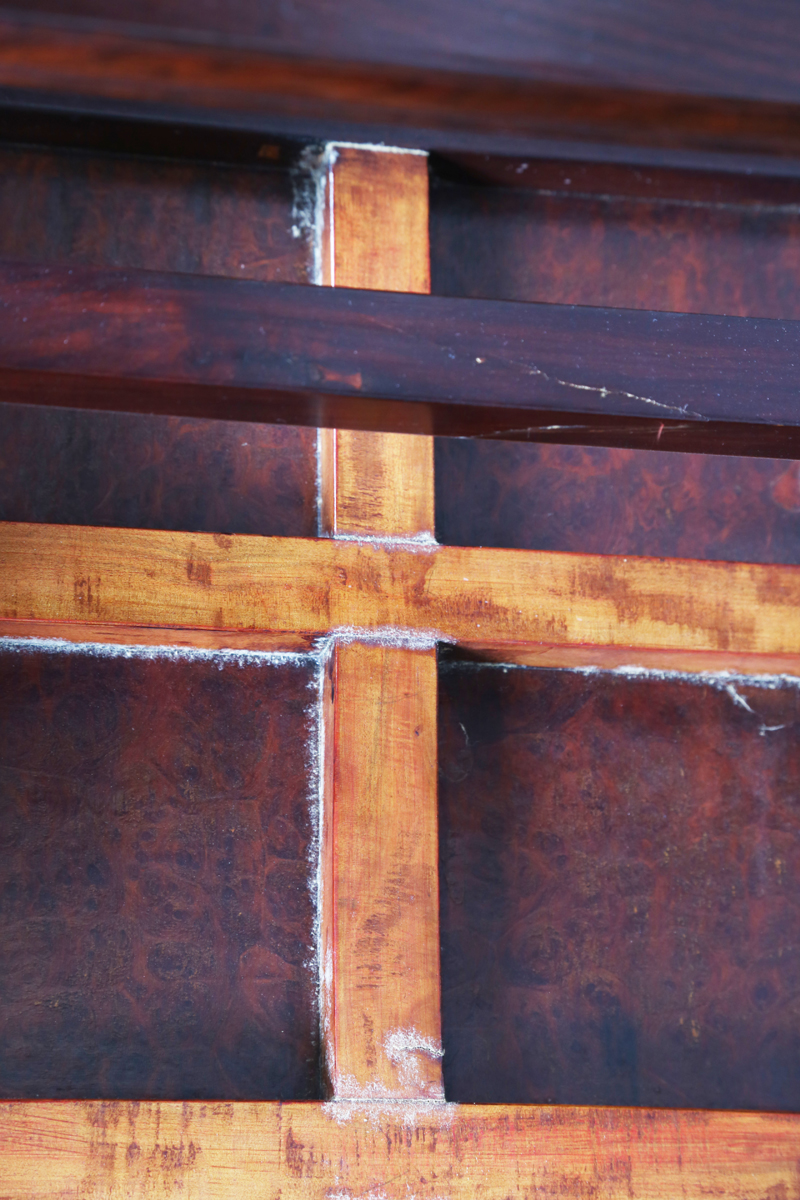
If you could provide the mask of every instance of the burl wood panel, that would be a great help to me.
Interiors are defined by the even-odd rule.
[[[713,686],[680,680],[451,664],[440,674],[440,871],[442,912],[444,1073],[449,1099],[476,1102],[510,1101],[800,1110],[800,947],[797,936],[800,895],[800,813],[796,798],[800,764],[800,693],[795,687]]]
[[[478,186],[440,181],[431,192],[431,258],[433,294],[579,305],[791,319],[800,317],[800,182],[759,180],[742,186],[736,177],[661,171],[570,162],[558,163],[528,159],[515,164],[515,186]]]
[[[316,433],[313,429],[184,418],[0,404],[0,520],[285,536],[313,537],[317,532]]]
[[[4,651],[0,658],[0,1095],[7,1098],[314,1098],[318,1093],[318,1045],[313,962],[313,906],[309,888],[311,828],[309,765],[313,668],[305,658],[283,666]]]
[[[800,464],[791,461],[557,445],[543,445],[436,438],[436,525],[438,540],[446,544],[605,554],[639,555],[766,563],[800,564]]]
[[[252,167],[162,160],[69,151],[52,152],[1,147],[0,152],[0,257],[13,260],[104,267],[135,268],[268,281],[307,282],[308,247],[304,236],[293,236],[293,189],[289,170],[265,166]]]

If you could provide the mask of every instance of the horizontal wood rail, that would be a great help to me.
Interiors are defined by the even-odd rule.
[[[338,1103],[329,1105],[262,1103],[35,1102],[0,1105],[0,1160],[3,1166],[2,1194],[6,1200],[42,1200],[76,1196],[213,1197],[217,1199],[368,1197],[468,1200],[506,1200],[508,1196],[531,1197],[657,1200],[720,1195],[749,1200],[792,1195],[797,1180],[798,1118],[780,1115],[658,1110],[445,1105],[433,1103]]]
[[[493,20],[485,5],[460,5],[450,20],[439,11],[447,42],[473,28],[468,55],[441,49],[431,55],[427,40],[441,3],[422,21],[394,13],[390,26],[374,28],[379,6],[349,6],[350,12],[307,4],[281,14],[277,24],[298,23],[288,39],[264,28],[263,9],[252,3],[250,22],[220,17],[204,30],[190,4],[171,4],[170,17],[156,24],[136,5],[126,18],[117,4],[112,19],[98,19],[96,2],[82,20],[79,5],[58,16],[6,5],[0,20],[0,86],[70,112],[101,104],[119,112],[120,102],[144,102],[172,115],[194,108],[229,119],[233,114],[273,133],[391,143],[425,148],[614,157],[637,163],[707,164],[715,155],[740,169],[797,170],[800,142],[798,134],[797,34],[782,10],[766,68],[751,51],[752,16],[740,0],[738,15],[713,3],[704,6],[715,37],[722,22],[736,53],[721,52],[712,64],[697,33],[697,9],[684,4],[682,21],[673,6],[666,26],[655,4],[614,11],[613,61],[603,70],[603,53],[591,55],[592,68],[576,66],[586,53],[585,37],[597,15],[590,5],[571,18],[574,61],[563,55],[570,18],[547,19],[521,52],[520,22],[493,18],[506,42],[506,56],[479,58]],[[646,9],[645,22],[655,20],[658,34],[643,38],[634,28]],[[601,41],[607,53],[609,14],[604,14]],[[372,43],[355,52],[355,42],[364,36]]]
[[[0,617],[5,633],[19,630],[67,634],[73,626],[80,641],[84,626],[125,629],[147,627],[180,637],[182,629],[215,631],[220,645],[228,632],[297,647],[298,640],[336,630],[348,637],[390,636],[401,645],[449,641],[508,660],[533,654],[550,665],[663,665],[685,670],[730,668],[745,671],[800,670],[800,567],[444,547],[415,548],[395,542],[266,538],[0,523]]]
[[[3,399],[60,405],[385,429],[389,431],[509,437],[786,457],[800,456],[800,412],[796,392],[800,331],[799,322],[459,299],[141,272],[7,264],[0,266],[0,382]]]

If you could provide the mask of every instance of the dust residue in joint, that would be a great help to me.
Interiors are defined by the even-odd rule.
[[[388,1124],[410,1130],[429,1130],[433,1138],[437,1130],[449,1130],[459,1111],[460,1106],[441,1099],[398,1100],[386,1094],[388,1089],[377,1083],[360,1089],[361,1095],[357,1098],[332,1099],[321,1106],[323,1114],[340,1126],[356,1121],[369,1126],[375,1131],[386,1132]],[[357,1087],[356,1082],[352,1080],[353,1087]],[[347,1079],[343,1083],[347,1088]]]
[[[419,1060],[420,1055],[435,1062],[443,1058],[444,1052],[440,1042],[433,1038],[424,1036],[413,1027],[388,1031],[384,1039],[384,1050],[389,1060],[397,1069],[399,1078],[402,1086],[416,1088],[430,1099],[444,1099],[442,1084],[427,1083],[423,1080]]]

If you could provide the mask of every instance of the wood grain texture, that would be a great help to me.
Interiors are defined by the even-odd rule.
[[[314,536],[317,527],[316,436],[312,429],[121,413],[94,412],[29,405],[1,404],[0,409],[0,520],[256,534],[266,536]]]
[[[319,1094],[319,1051],[314,954],[314,906],[309,883],[312,824],[315,662],[307,657],[281,662],[62,653],[4,646],[0,655],[0,945],[0,1094],[5,1098],[315,1099]]]
[[[24,11],[36,13],[44,25],[49,17],[84,17],[113,26],[135,22],[150,37],[200,29],[212,43],[250,44],[293,55],[384,63],[422,63],[440,68],[450,65],[520,77],[611,83],[628,88],[653,87],[663,91],[795,99],[800,95],[800,31],[795,11],[778,0],[769,0],[755,11],[743,0],[723,6],[720,1],[651,0],[638,4],[628,0],[608,10],[580,0],[565,13],[553,0],[511,0],[500,13],[475,1],[440,0],[432,9],[421,0],[408,0],[399,6],[387,0],[354,0],[332,9],[318,0],[301,0],[294,7],[275,13],[257,0],[244,0],[232,7],[202,6],[199,11],[186,0],[139,3],[130,0],[32,0]]]
[[[624,444],[793,457],[799,438],[794,376],[800,338],[795,322],[471,300],[128,271],[7,264],[0,269],[0,369],[5,399],[71,406],[151,411],[392,430],[541,438],[562,443],[576,436],[586,442],[613,438]]]
[[[428,293],[430,289],[430,269],[428,211],[428,162],[426,154],[329,143],[324,157],[326,194],[321,268],[323,285],[389,291]]]
[[[794,865],[800,846],[794,787],[799,771],[800,692],[799,688],[690,679],[513,669],[471,664],[449,664],[440,672],[440,871],[442,903],[444,1071],[448,1097],[459,1102],[576,1103],[800,1111],[800,949],[795,935],[800,878]]]
[[[328,1086],[332,1097],[444,1099],[441,1074],[435,742],[436,706],[436,653],[357,644],[333,646],[324,705],[326,760],[323,800],[322,960],[323,972],[323,1045]],[[330,145],[325,149],[321,281],[325,285],[409,292],[430,291],[427,155]],[[320,467],[322,526],[331,536],[433,536],[433,439],[410,435],[334,429],[322,431]]]
[[[447,1195],[455,1200],[506,1200],[510,1193],[523,1199],[575,1200],[588,1194],[600,1200],[672,1200],[677,1194],[695,1200],[712,1193],[747,1200],[793,1194],[797,1186],[798,1117],[781,1115],[606,1109],[432,1106],[416,1114],[412,1104],[368,1112],[358,1106],[301,1104],[105,1104],[43,1103],[0,1107],[4,1196],[11,1200],[64,1200],[79,1194],[87,1200],[115,1200],[135,1196],[268,1200],[278,1194],[290,1200],[311,1197],[385,1195],[388,1200],[406,1200],[409,1192],[425,1200]]]
[[[331,681],[333,705],[327,722],[333,757],[329,796],[325,797],[326,827],[323,861],[330,876],[328,903],[323,909],[322,953],[325,988],[323,1040],[329,1086],[335,1099],[442,1099],[440,1023],[436,792],[436,653],[354,644],[335,647]]]
[[[323,531],[334,537],[338,534],[395,537],[414,537],[424,534],[432,535],[434,526],[434,438],[419,435],[382,433],[364,431],[320,429],[321,522]]]
[[[680,16],[662,1],[600,13],[586,1],[568,14],[519,4],[501,15],[478,4],[463,6],[451,1],[434,6],[402,5],[297,6],[288,41],[279,34],[289,11],[271,12],[265,28],[264,10],[237,4],[236,17],[199,21],[196,9],[174,9],[171,21],[162,8],[145,17],[138,5],[126,6],[132,15],[119,21],[120,11],[96,8],[88,24],[72,6],[62,5],[57,18],[18,7],[4,10],[0,79],[7,88],[31,89],[63,105],[65,95],[161,104],[170,116],[192,107],[208,113],[242,114],[271,131],[436,148],[497,152],[499,141],[523,153],[561,153],[572,143],[585,152],[598,143],[627,151],[639,163],[679,156],[707,161],[710,152],[747,153],[758,170],[769,153],[785,159],[797,154],[797,20],[776,0],[770,11],[754,11],[742,0],[720,18],[720,0],[707,0],[700,14],[683,3]],[[513,54],[494,57],[489,47],[499,34]],[[694,84],[675,66],[690,61]]]
[[[709,174],[642,170],[614,164],[539,161],[530,159],[494,160],[490,179],[501,186],[482,186],[465,180],[490,174],[483,163],[463,166],[464,182],[440,181],[432,190],[431,221],[433,289],[436,294],[605,307],[796,319],[800,313],[795,283],[800,267],[800,189],[795,181]]]
[[[436,440],[437,536],[442,543],[592,553],[751,562],[800,563],[800,465],[783,460],[698,455],[575,446],[529,446],[515,443],[460,439]]]
[[[429,209],[427,155],[331,144],[323,155],[324,198],[321,237],[321,281],[322,285],[412,293],[430,293]],[[433,446],[431,440],[420,436],[328,428],[320,433],[322,530],[332,535],[349,534],[412,536],[433,532]]]
[[[5,147],[0,148],[0,256],[5,260],[158,270],[264,281],[306,282],[306,239],[292,236],[294,196],[289,168],[272,166],[270,158],[229,165],[139,157],[145,145],[134,155]]]
[[[692,656],[699,669],[704,655],[728,655],[737,663],[751,656],[785,656],[788,664],[800,651],[800,569],[786,566],[716,563],[446,547],[416,550],[325,539],[309,540],[9,524],[0,525],[0,618],[6,621],[82,623],[300,634],[383,629],[392,626],[471,646],[512,650],[536,643],[552,654],[602,647],[630,653],[680,652]]]

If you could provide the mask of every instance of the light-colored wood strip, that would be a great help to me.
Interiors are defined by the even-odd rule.
[[[436,652],[338,643],[331,654],[331,701],[326,703],[326,784],[323,796],[323,878],[321,916],[323,975],[323,1044],[329,1093],[338,1100],[344,1097],[442,1098],[437,862],[436,749]],[[430,291],[427,155],[331,144],[325,149],[325,195],[321,282],[326,285],[409,292]],[[428,437],[325,429],[319,434],[322,530],[332,537],[411,538],[434,542],[433,440]]]
[[[432,537],[434,528],[434,488],[433,439],[425,436],[325,429],[320,431],[321,514],[323,531],[330,536]]]
[[[40,1102],[0,1105],[0,1194],[6,1200],[119,1200],[132,1197],[192,1200],[306,1200],[379,1196],[388,1200],[441,1200],[506,1200],[510,1195],[521,1200],[674,1200],[724,1196],[736,1200],[794,1197],[797,1193],[800,1122],[799,1116],[634,1109],[537,1108],[397,1104],[390,1108],[374,1105]]]
[[[701,669],[707,661],[741,663],[746,656],[786,660],[787,670],[800,653],[800,567],[646,559],[451,547],[417,550],[346,541],[267,538],[23,524],[0,524],[0,619],[8,621],[165,628],[309,635],[358,630],[373,635],[391,626],[403,631],[510,654],[544,647],[551,665],[590,665],[596,647],[621,653],[614,663],[635,661],[630,652],[677,654]]]
[[[428,173],[427,154],[419,151],[329,143],[324,154],[325,188],[325,223],[322,232],[322,285],[421,293],[430,292]]]
[[[418,152],[332,144],[327,147],[324,157],[324,224],[321,233],[321,281],[324,285],[416,293],[430,292],[429,212],[427,155]],[[322,530],[331,535],[375,535],[412,537],[434,533],[433,440],[429,437],[344,430],[323,430],[320,434]]]
[[[326,1005],[330,1023],[324,1032],[327,1074],[335,1098],[444,1098],[441,1069],[436,786],[436,652],[353,644],[336,646],[333,658],[333,775],[327,803],[332,893],[323,915],[323,947],[326,982],[333,1002]]]

